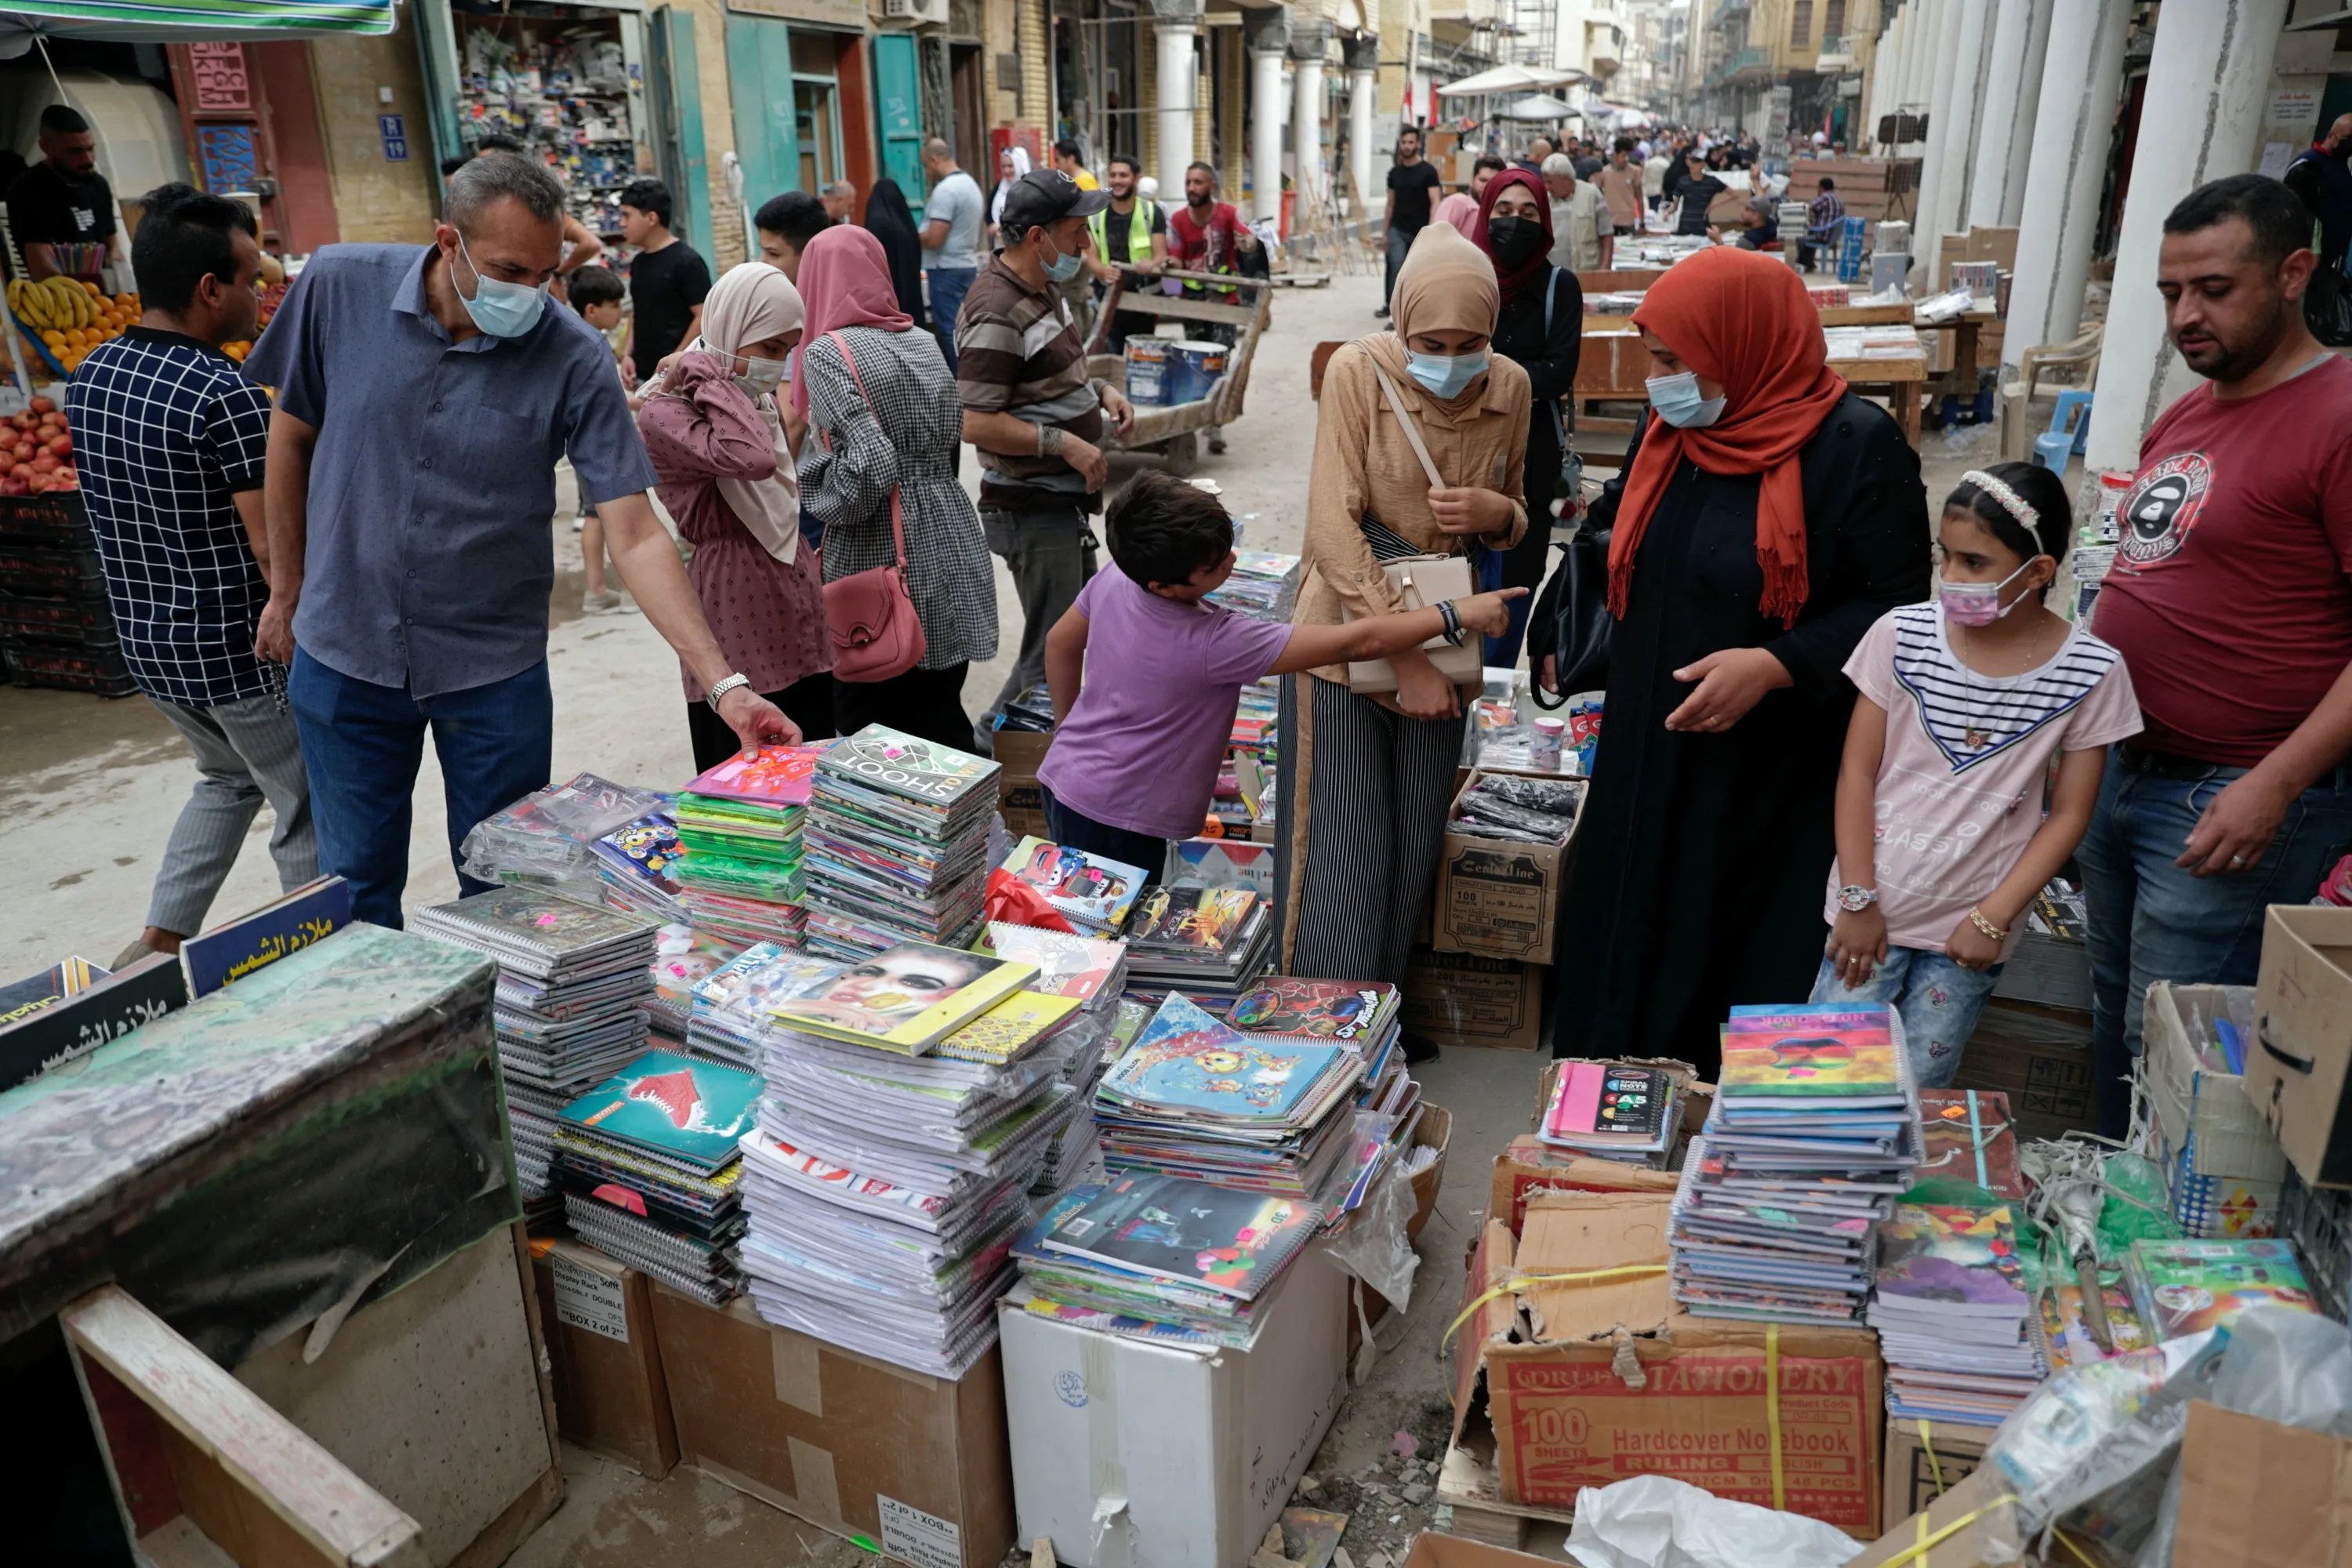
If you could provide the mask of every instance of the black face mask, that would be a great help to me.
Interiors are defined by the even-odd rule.
[[[1507,269],[1517,269],[1545,247],[1542,227],[1535,221],[1514,216],[1489,217],[1487,227],[1488,242],[1496,261]]]

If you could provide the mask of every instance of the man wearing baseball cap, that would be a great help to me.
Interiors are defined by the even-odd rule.
[[[988,752],[993,718],[1005,702],[1044,679],[1045,636],[1094,573],[1098,545],[1090,525],[1106,481],[1105,415],[1121,434],[1132,426],[1133,411],[1120,390],[1088,377],[1082,342],[1058,287],[1079,272],[1088,247],[1087,220],[1109,205],[1108,192],[1082,190],[1067,174],[1048,167],[1024,174],[1006,195],[1000,221],[1001,248],[977,276],[962,303],[955,331],[963,438],[978,449],[982,469],[980,509],[988,544],[1010,567],[1024,616],[1019,657],[1003,689],[978,723],[978,745]]]

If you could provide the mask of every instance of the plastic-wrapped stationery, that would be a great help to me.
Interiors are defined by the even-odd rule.
[[[603,902],[602,883],[593,846],[599,838],[648,815],[667,810],[671,802],[658,792],[619,784],[585,772],[564,784],[537,791],[484,819],[468,832],[461,846],[461,859],[466,872],[485,881],[546,888],[591,903]]]

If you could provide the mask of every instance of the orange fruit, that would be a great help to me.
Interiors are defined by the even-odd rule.
[[[57,329],[43,329],[39,334],[40,340],[46,345],[53,349],[64,346],[65,341],[63,332]]]
[[[83,279],[80,285],[93,297],[103,297],[102,290],[98,283]]]

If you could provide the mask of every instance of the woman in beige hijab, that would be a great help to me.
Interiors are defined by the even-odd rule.
[[[1396,279],[1391,331],[1358,340],[1333,354],[1323,383],[1296,625],[1323,625],[1397,609],[1381,563],[1416,553],[1459,554],[1474,543],[1507,550],[1528,528],[1522,474],[1529,416],[1529,381],[1518,365],[1490,352],[1500,298],[1492,261],[1451,225],[1423,227]],[[1463,735],[1463,713],[1476,687],[1456,688],[1439,675],[1423,651],[1397,656],[1397,692],[1375,697],[1350,690],[1344,665],[1297,676],[1295,769],[1278,800],[1293,844],[1286,898],[1289,973],[1399,984],[1437,866]],[[1411,419],[1442,482],[1434,485],[1402,420]]]
[[[713,288],[703,307],[701,334],[684,349],[638,415],[640,429],[657,474],[657,493],[694,551],[688,569],[713,634],[733,667],[798,724],[805,741],[833,736],[830,639],[827,636],[816,550],[802,540],[794,453],[803,425],[776,397],[802,335],[804,305],[785,274],[762,261],[730,268]],[[714,766],[739,749],[735,734],[708,707],[690,672],[683,678],[697,772]]]

